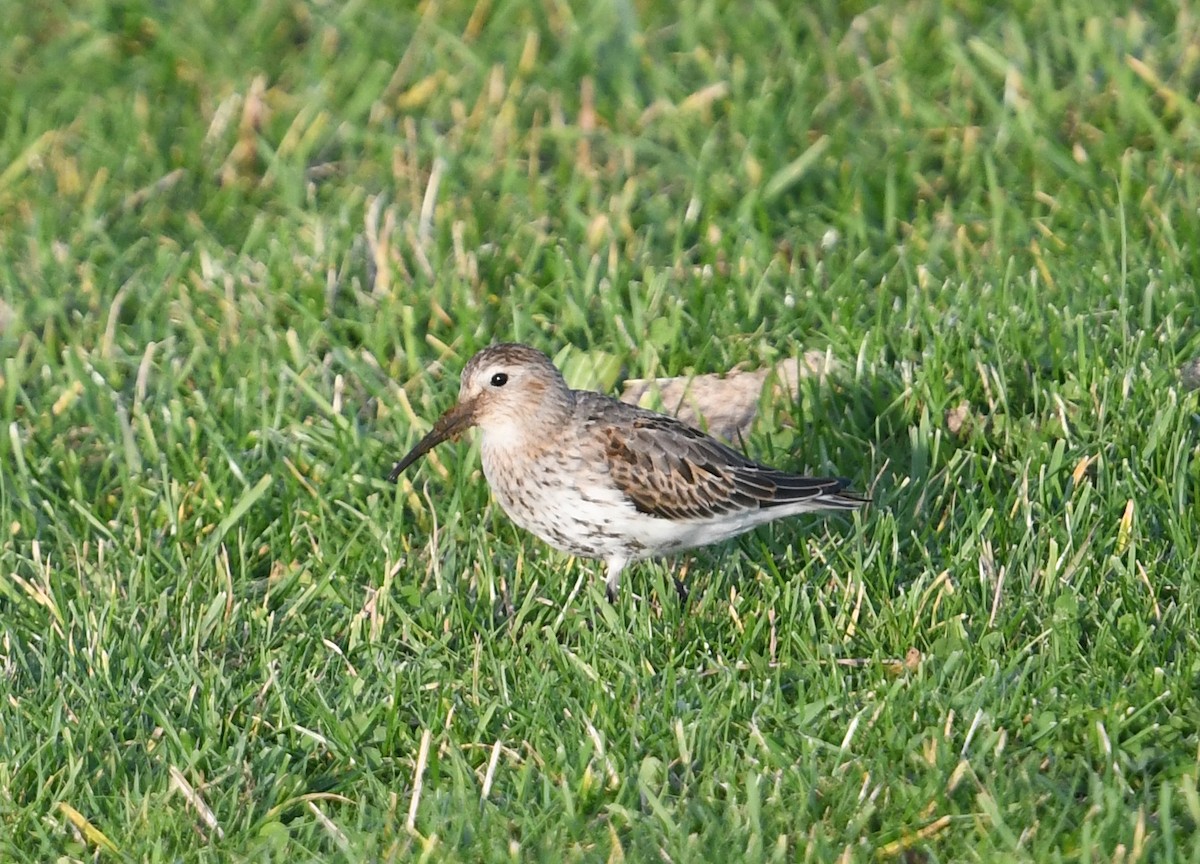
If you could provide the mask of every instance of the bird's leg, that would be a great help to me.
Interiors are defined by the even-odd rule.
[[[614,557],[609,559],[607,563],[606,584],[606,596],[610,603],[616,604],[618,596],[620,577],[621,572],[626,564],[626,559],[618,557]]]
[[[684,561],[678,568],[672,567],[672,577],[679,601],[681,606],[685,606],[689,598],[689,591],[685,582],[689,567],[689,560],[685,559]]]
[[[689,598],[689,591],[683,579],[679,576],[673,574],[673,581],[681,607],[686,604]]]

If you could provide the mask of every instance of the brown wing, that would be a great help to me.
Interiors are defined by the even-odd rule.
[[[669,417],[633,408],[611,422],[596,423],[605,448],[605,457],[612,480],[641,512],[667,519],[707,518],[732,511],[773,507],[808,500],[829,508],[856,508],[866,500],[850,494],[839,494],[847,482],[836,478],[813,478],[789,474],[754,462],[699,431]]]

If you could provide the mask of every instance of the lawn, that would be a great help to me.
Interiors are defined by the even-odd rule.
[[[1200,278],[1200,19],[1187,4],[903,2],[874,5],[778,0],[492,0],[193,3],[7,2],[0,82],[0,861],[1142,861],[1200,861]],[[605,601],[600,563],[565,557],[513,526],[490,498],[472,438],[441,448],[390,486],[387,471],[456,397],[459,370],[478,348],[497,340],[529,342],[553,355],[574,385],[616,392],[624,379],[757,369],[818,350],[831,372],[804,380],[795,399],[767,398],[740,448],[783,469],[843,475],[874,500],[862,513],[789,519],[696,555],[632,566],[617,605]],[[691,599],[676,599],[674,575],[685,573]]]

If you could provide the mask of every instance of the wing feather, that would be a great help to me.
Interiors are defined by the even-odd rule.
[[[848,482],[839,478],[816,478],[790,474],[754,462],[703,433],[675,419],[606,399],[592,414],[590,425],[603,445],[605,462],[612,481],[640,512],[671,520],[710,518],[734,511],[770,508],[805,501],[829,508],[856,508],[867,500],[843,491]]]

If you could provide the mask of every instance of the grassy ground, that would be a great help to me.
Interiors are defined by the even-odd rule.
[[[0,61],[0,861],[450,860],[1159,861],[1200,860],[1200,620],[1198,398],[1181,369],[1199,355],[1197,257],[1200,253],[1200,18],[1167,4],[1024,3],[1007,13],[980,2],[865,4],[494,0],[393,3],[59,3],[13,4]],[[841,372],[766,410],[746,448],[781,467],[843,473],[877,502],[860,516],[784,523],[685,561],[693,600],[679,607],[667,563],[635,567],[620,606],[605,605],[596,563],[566,559],[514,528],[491,502],[469,443],[441,450],[396,490],[381,478],[454,395],[464,359],[494,339],[526,340],[559,356],[579,384],[763,365],[811,349],[826,350]]]

